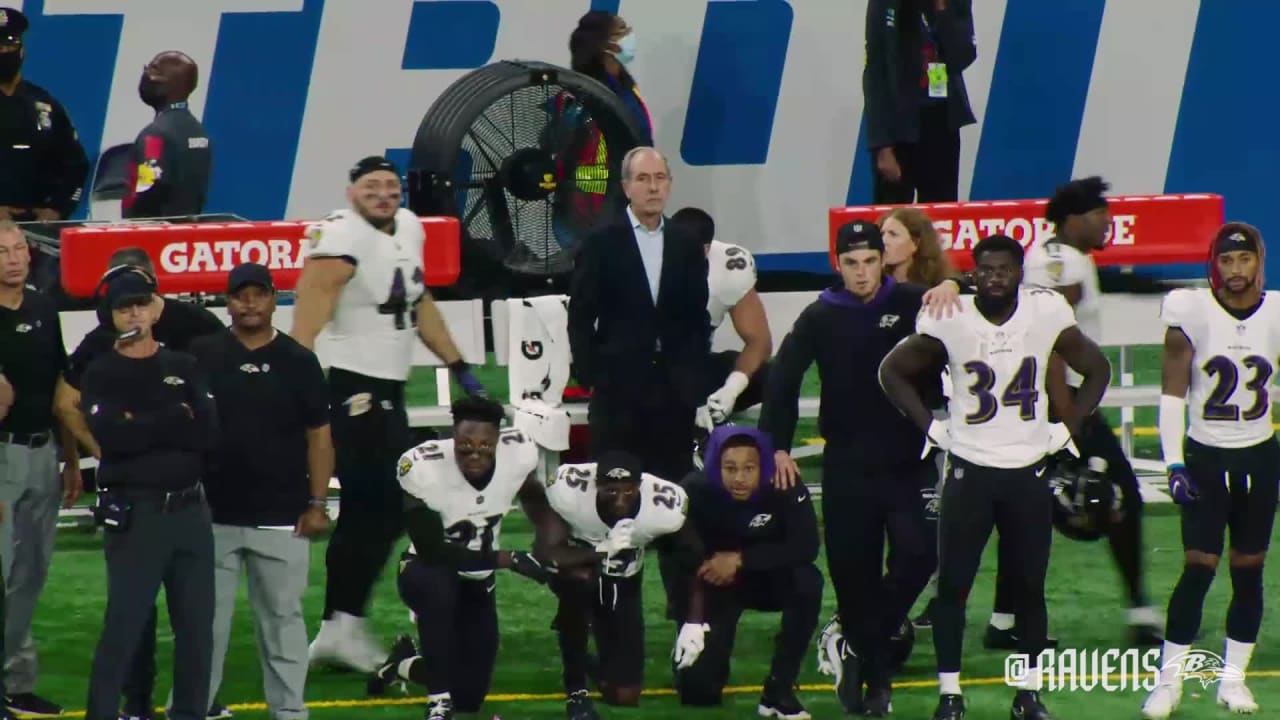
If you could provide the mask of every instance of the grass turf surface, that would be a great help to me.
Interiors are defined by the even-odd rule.
[[[82,708],[105,601],[103,560],[98,536],[71,530],[61,532],[49,580],[33,629],[41,651],[42,672],[38,691],[72,709]],[[506,718],[563,718],[558,650],[549,626],[555,603],[551,593],[516,576],[500,572],[498,594],[502,643],[490,700],[480,717]],[[646,577],[647,657],[646,697],[639,710],[620,711],[601,707],[603,717],[666,718],[688,715],[709,718],[753,717],[760,684],[767,669],[778,616],[747,612],[738,635],[730,683],[734,688],[722,709],[685,711],[671,696],[668,658],[676,629],[661,617],[661,586],[655,570]],[[1125,599],[1105,545],[1073,542],[1056,535],[1048,586],[1051,630],[1066,648],[1125,647]],[[991,542],[971,598],[964,673],[970,717],[1007,717],[1011,691],[1002,684],[1004,653],[981,648],[981,636],[992,598],[995,542]],[[366,705],[365,677],[319,669],[310,674],[307,696],[317,717],[421,718],[420,689],[408,697],[393,694]],[[260,671],[243,584],[220,699],[236,710],[237,717],[263,718]],[[1153,506],[1145,529],[1149,587],[1155,605],[1162,608],[1177,577],[1181,558],[1178,523],[1171,506]],[[929,717],[936,701],[931,634],[919,633],[915,652],[899,682],[894,701],[894,717]],[[1049,692],[1046,703],[1060,717],[1080,717],[1086,712],[1101,718],[1137,717],[1143,694],[1131,691],[1108,693],[1097,687],[1091,692]],[[1265,621],[1253,664],[1251,685],[1265,713],[1280,708],[1280,654],[1275,623]],[[391,563],[377,589],[371,617],[374,630],[388,644],[395,634],[413,631],[395,589]],[[842,713],[810,654],[801,676],[802,698],[815,718],[839,717]],[[1220,653],[1229,582],[1224,571],[1207,599],[1201,647]],[[318,629],[323,602],[324,542],[313,544],[310,585],[303,603],[310,633]],[[1188,682],[1178,718],[1218,718],[1226,712],[1213,706],[1215,686],[1206,689]],[[1146,347],[1135,352],[1136,384],[1158,383],[1158,348]],[[170,684],[172,640],[162,629],[158,662],[161,669],[156,698],[160,704]],[[532,535],[519,513],[513,513],[504,529],[504,546],[527,547]],[[434,377],[426,370],[410,386],[410,404],[434,403]],[[482,378],[495,395],[505,395],[505,370],[482,367]],[[1158,446],[1154,437],[1138,437],[1137,455],[1154,458]],[[1154,409],[1138,409],[1137,426],[1154,425]],[[814,422],[804,421],[797,437],[816,436]],[[1271,571],[1265,576],[1268,595],[1280,582]],[[805,394],[816,394],[816,376],[812,372],[805,385]],[[822,622],[835,603],[828,587]],[[810,458],[809,482],[820,481]],[[167,616],[162,608],[162,628],[167,628]]]

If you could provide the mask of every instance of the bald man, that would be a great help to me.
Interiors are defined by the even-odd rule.
[[[128,192],[122,200],[122,214],[125,219],[168,217],[199,214],[203,211],[208,189],[211,161],[211,146],[202,124],[190,111],[187,100],[198,85],[198,66],[188,55],[175,51],[166,51],[157,55],[145,66],[139,85],[139,95],[143,103],[156,110],[155,118],[138,136],[134,146],[127,181]]]

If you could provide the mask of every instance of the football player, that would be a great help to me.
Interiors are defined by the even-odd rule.
[[[727,351],[714,354],[708,366],[708,388],[710,393],[705,404],[697,410],[696,418],[699,425],[708,431],[727,420],[735,412],[761,402],[767,375],[767,362],[772,352],[772,338],[763,304],[755,289],[756,273],[754,259],[748,250],[716,239],[714,222],[710,215],[699,208],[688,207],[672,215],[671,223],[686,230],[690,237],[701,245],[708,260],[708,309],[713,333],[728,317],[744,346],[741,351]]]
[[[1023,250],[1016,240],[1000,234],[982,239],[973,250],[978,295],[961,297],[963,311],[939,320],[922,311],[914,333],[891,351],[880,367],[880,379],[888,398],[949,455],[940,511],[938,592],[933,611],[933,631],[941,693],[934,720],[960,720],[966,712],[959,681],[966,600],[993,527],[1011,541],[1015,597],[1022,616],[1019,651],[1034,659],[1045,646],[1047,625],[1044,588],[1053,530],[1051,491],[1044,477],[1050,444],[1045,370],[1053,352],[1084,376],[1073,410],[1077,413],[1062,418],[1074,436],[1084,419],[1096,409],[1110,380],[1110,365],[1096,344],[1079,330],[1069,303],[1055,290],[1021,289]],[[947,361],[956,387],[947,422],[935,419],[912,380],[935,371],[939,361]],[[1039,696],[1041,674],[1033,659],[1014,699],[1010,716],[1023,720],[1046,720],[1050,717]]]
[[[569,720],[593,720],[599,717],[588,695],[588,630],[594,630],[598,662],[594,675],[605,704],[636,707],[643,683],[645,632],[641,591],[645,548],[653,543],[660,552],[676,553],[685,561],[675,565],[687,572],[703,554],[692,528],[685,525],[689,498],[679,485],[641,471],[641,460],[625,452],[608,452],[596,463],[562,465],[545,492],[553,513],[539,530],[539,555],[558,569],[558,577],[550,582],[560,601],[554,625],[559,637]],[[685,623],[680,630],[674,656],[678,668],[692,665],[704,648],[707,626],[702,623],[702,598],[699,583],[688,583],[691,589]]]
[[[324,621],[310,648],[311,663],[325,662],[371,673],[386,655],[366,631],[365,616],[372,589],[402,531],[401,492],[395,480],[397,460],[410,442],[403,390],[411,368],[415,335],[446,364],[469,395],[484,394],[481,386],[463,360],[440,313],[424,285],[423,258],[424,231],[415,213],[400,207],[401,185],[399,170],[383,157],[365,157],[350,170],[349,209],[339,210],[309,229],[304,246],[305,262],[297,284],[292,336],[310,350],[327,324],[330,335],[326,354],[337,476],[341,483],[341,511],[327,547]]]
[[[1165,719],[1179,706],[1182,689],[1182,662],[1200,628],[1203,605],[1224,548],[1224,530],[1230,529],[1229,567],[1232,595],[1226,616],[1225,673],[1218,687],[1217,701],[1235,713],[1255,713],[1259,707],[1243,680],[1258,636],[1263,610],[1263,569],[1277,507],[1280,448],[1273,431],[1270,390],[1280,349],[1280,293],[1263,290],[1263,240],[1257,229],[1243,223],[1227,223],[1215,235],[1210,252],[1210,289],[1175,289],[1164,299],[1160,317],[1167,326],[1162,363],[1162,390],[1158,424],[1164,462],[1168,469],[1169,492],[1180,507],[1185,566],[1168,602],[1160,683],[1144,702],[1143,715],[1151,719]]]
[[[381,681],[409,680],[426,687],[428,694],[427,720],[448,720],[460,713],[477,713],[489,689],[499,642],[494,570],[508,569],[542,583],[550,574],[529,552],[499,550],[502,521],[517,499],[535,525],[546,511],[546,497],[535,475],[539,460],[539,447],[519,429],[499,430],[505,412],[501,404],[491,400],[467,397],[452,403],[453,439],[428,441],[402,454],[397,471],[405,505],[405,526],[412,544],[400,560],[398,592],[417,620],[420,650],[415,651],[407,635],[399,639],[377,673]]]

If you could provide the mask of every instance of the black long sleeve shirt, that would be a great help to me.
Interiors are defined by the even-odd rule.
[[[21,209],[14,220],[34,220],[34,208],[49,208],[57,211],[64,220],[80,205],[91,164],[65,108],[42,87],[24,80],[19,82],[13,95],[0,94],[0,204]]]
[[[142,359],[128,358],[114,351],[100,357],[88,369],[83,378],[81,405],[85,410],[88,426],[103,451],[98,474],[100,485],[109,489],[172,491],[188,488],[203,478],[205,453],[216,444],[217,420],[214,399],[192,356],[161,348],[153,355]]]
[[[743,501],[735,501],[724,488],[709,481],[703,473],[697,472],[686,478],[684,485],[688,494],[690,507],[688,525],[692,525],[707,556],[720,552],[741,552],[743,572],[768,571],[816,562],[820,545],[816,513],[806,485],[798,484],[787,490],[777,491],[764,478],[754,498]]]
[[[865,469],[891,469],[919,461],[924,442],[923,433],[887,399],[879,383],[879,366],[886,355],[902,339],[913,334],[925,288],[888,279],[871,302],[863,303],[842,287],[828,289],[800,315],[778,350],[770,376],[758,427],[769,434],[776,448],[791,449],[798,417],[798,403],[802,381],[810,365],[816,362],[820,380],[819,431],[828,444],[851,450]],[[922,390],[930,407],[941,407],[941,367]]]

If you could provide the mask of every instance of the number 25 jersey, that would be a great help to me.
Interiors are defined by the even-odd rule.
[[[978,465],[999,468],[1023,468],[1037,463],[1049,450],[1048,398],[1045,389],[1045,373],[1052,350],[1062,330],[1077,324],[1070,305],[1058,291],[1020,287],[1017,308],[1001,326],[990,323],[976,307],[973,296],[961,296],[962,310],[947,318],[933,319],[925,308],[917,319],[916,333],[936,338],[945,345],[953,385],[949,421],[952,454]]]
[[[1240,319],[1225,310],[1209,289],[1175,289],[1164,298],[1160,318],[1168,327],[1181,329],[1193,346],[1191,379],[1187,400],[1189,419],[1188,437],[1206,445],[1223,448],[1241,448],[1255,445],[1274,436],[1269,392],[1280,347],[1280,292],[1266,291],[1260,305],[1248,318]]]
[[[325,345],[331,366],[370,377],[404,382],[409,377],[416,334],[416,305],[425,292],[423,262],[424,231],[420,220],[412,211],[402,208],[395,214],[395,234],[389,235],[376,229],[354,210],[340,210],[310,227],[303,246],[306,258],[341,258],[353,264],[356,271],[340,293],[333,317],[328,327],[329,337]]]

